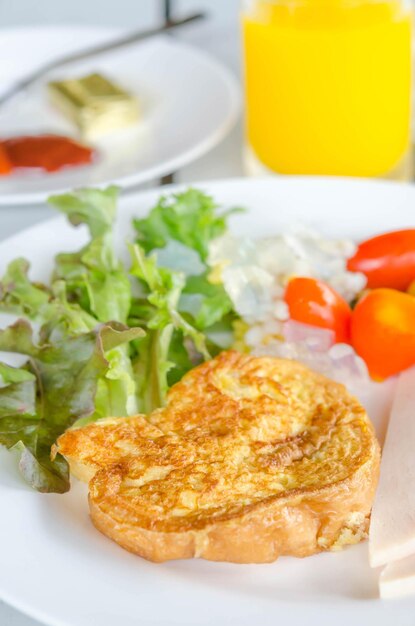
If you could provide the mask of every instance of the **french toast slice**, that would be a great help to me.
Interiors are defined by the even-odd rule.
[[[370,512],[378,477],[380,452],[373,428],[363,408],[343,387],[295,362],[281,359],[251,356],[228,351],[190,371],[169,393],[167,406],[149,415],[104,420],[77,430],[70,430],[58,439],[57,450],[67,458],[74,473],[89,483],[90,513],[95,526],[126,549],[154,561],[193,557],[241,563],[270,562],[282,555],[307,556],[323,550],[335,550],[366,538]]]

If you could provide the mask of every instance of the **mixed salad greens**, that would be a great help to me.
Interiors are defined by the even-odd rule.
[[[63,493],[69,489],[69,473],[66,461],[59,455],[51,456],[53,445],[59,435],[70,427],[108,416],[121,416],[150,411],[163,405],[169,388],[197,363],[214,355],[231,344],[233,339],[233,323],[237,316],[223,285],[210,282],[207,261],[209,242],[225,232],[229,213],[219,213],[216,205],[210,197],[194,189],[160,200],[146,218],[133,221],[137,241],[128,244],[131,260],[129,270],[119,259],[114,248],[114,229],[118,192],[117,188],[111,187],[105,190],[87,189],[50,198],[50,204],[65,215],[73,225],[86,224],[91,238],[86,246],[76,252],[57,254],[48,285],[30,281],[28,261],[20,257],[11,263],[0,283],[0,311],[19,315],[17,322],[0,332],[0,350],[25,356],[26,360],[20,368],[0,363],[0,443],[18,454],[20,471],[27,483],[39,491]]]

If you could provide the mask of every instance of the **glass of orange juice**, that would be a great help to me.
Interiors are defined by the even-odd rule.
[[[251,163],[261,164],[262,170],[285,174],[369,176],[405,178],[410,172],[412,68],[411,64],[412,12],[410,3],[404,0],[253,0],[244,3],[242,19],[243,31],[246,99],[246,127],[248,150]]]

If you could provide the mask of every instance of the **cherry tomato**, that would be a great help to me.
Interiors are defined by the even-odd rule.
[[[349,259],[347,267],[351,271],[364,273],[368,280],[368,288],[387,287],[405,291],[415,278],[415,229],[410,229],[386,233],[363,242],[359,246],[355,255]]]
[[[370,292],[360,300],[353,311],[351,325],[351,338],[352,344],[356,351],[365,361],[372,376],[377,379],[383,379],[395,374],[415,364],[415,300],[413,296],[391,289],[377,289]]]
[[[288,284],[285,293],[285,300],[288,306],[291,319],[303,323],[323,328],[334,330],[336,342],[348,342],[351,313],[350,306],[339,294],[323,281],[305,277],[298,277],[292,279]]]

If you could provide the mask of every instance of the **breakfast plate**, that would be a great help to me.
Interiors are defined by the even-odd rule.
[[[236,82],[229,72],[212,58],[170,36],[161,36],[87,61],[75,63],[69,67],[51,74],[28,92],[5,104],[0,111],[0,136],[7,138],[14,135],[52,133],[77,137],[72,125],[48,103],[45,85],[49,80],[81,76],[95,72],[105,74],[138,96],[142,117],[136,126],[109,135],[93,143],[97,150],[97,157],[91,165],[67,169],[51,174],[24,172],[0,178],[0,205],[23,204],[43,201],[48,195],[70,188],[92,185],[103,185],[113,182],[125,188],[169,174],[202,155],[223,139],[237,119],[239,108],[239,94]],[[119,36],[119,31],[106,28],[65,26],[10,29],[2,32],[0,50],[5,61],[0,70],[0,93],[15,81],[31,72],[53,57],[84,49]],[[22,55],[23,48],[31,53]]]
[[[413,624],[415,599],[409,598],[387,603],[378,598],[378,570],[369,568],[367,543],[350,547],[342,552],[321,554],[304,559],[285,557],[267,565],[240,565],[193,560],[153,564],[126,552],[94,530],[88,516],[85,486],[75,481],[66,495],[41,495],[27,488],[16,470],[13,456],[0,449],[0,494],[3,510],[0,519],[0,598],[49,626],[111,626],[120,622],[124,626],[233,624],[248,625],[254,624],[273,625],[278,621],[319,626],[373,623],[387,626],[393,621],[403,626]],[[230,230],[235,233],[263,236],[297,222],[316,228],[325,235],[361,239],[378,232],[414,226],[415,189],[408,185],[335,179],[280,178],[261,180],[231,180],[197,185],[210,194],[224,207],[243,206],[248,211],[230,216]],[[88,240],[86,230],[71,228],[59,217],[26,230],[0,244],[1,273],[20,250],[32,261],[33,277],[42,280],[48,277],[53,256],[59,252],[76,249]],[[159,196],[177,188],[164,188],[123,198],[116,231],[119,250],[133,234],[130,225],[133,217],[142,216],[155,204]],[[389,400],[386,388],[367,409],[381,438],[384,432]],[[9,321],[2,317],[2,326]]]

